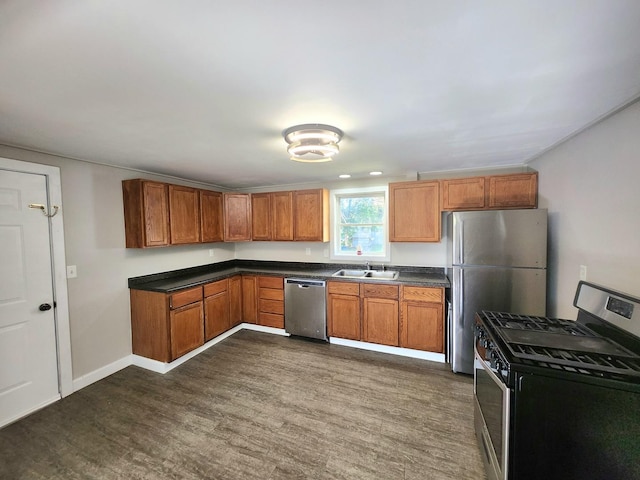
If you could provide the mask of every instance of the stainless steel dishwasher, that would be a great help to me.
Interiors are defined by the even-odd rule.
[[[327,335],[325,281],[305,279],[287,278],[285,282],[285,331],[293,335],[313,338],[328,341]]]

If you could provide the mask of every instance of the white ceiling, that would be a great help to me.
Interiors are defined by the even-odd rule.
[[[49,1],[4,0],[0,2],[0,143],[113,165],[119,165],[235,188],[336,180],[340,172],[362,177],[375,168],[390,176],[405,176],[413,173],[522,164],[640,95],[640,2],[636,0],[439,0],[172,0]],[[341,128],[347,134],[334,161],[316,166],[289,161],[281,131],[298,123],[327,123]]]

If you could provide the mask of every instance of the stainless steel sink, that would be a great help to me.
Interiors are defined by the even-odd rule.
[[[389,280],[394,280],[398,278],[399,272],[390,270],[386,271],[366,270],[343,269],[334,273],[332,277],[352,278],[357,279],[366,279]]]
[[[375,271],[367,271],[364,278],[393,280],[397,278],[399,273],[398,271]]]

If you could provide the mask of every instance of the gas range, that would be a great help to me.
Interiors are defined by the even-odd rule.
[[[571,320],[488,311],[477,312],[475,318],[475,353],[474,380],[476,433],[485,455],[485,463],[489,480],[557,479],[601,479],[620,478],[640,480],[640,331],[640,299],[586,282],[579,282],[574,302],[579,311],[576,321]]]

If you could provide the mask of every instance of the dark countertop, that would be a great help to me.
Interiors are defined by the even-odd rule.
[[[347,264],[339,264],[238,260],[232,260],[223,262],[138,277],[128,278],[128,285],[131,289],[169,293],[179,290],[204,284],[219,280],[238,274],[251,274],[277,276],[327,280],[331,279],[343,281],[392,284],[404,284],[408,285],[450,288],[450,283],[444,272],[444,268],[401,266],[386,266],[387,270],[399,270],[399,277],[393,281],[385,280],[332,278],[332,274],[343,268],[361,268],[361,265]],[[372,265],[372,269],[380,270],[380,266]]]

